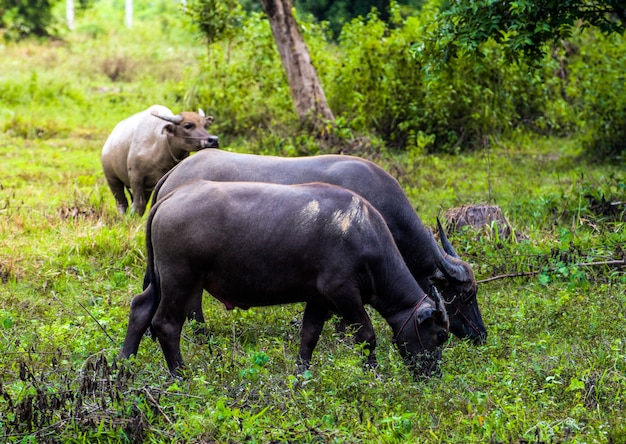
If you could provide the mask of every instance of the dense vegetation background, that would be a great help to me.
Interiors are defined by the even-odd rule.
[[[99,0],[78,10],[75,30],[69,33],[58,20],[45,29],[55,38],[16,40],[5,22],[0,71],[0,275],[0,440],[11,442],[147,441],[152,442],[622,442],[625,438],[626,357],[624,268],[613,264],[625,257],[626,233],[624,140],[626,136],[626,50],[623,36],[575,28],[568,39],[546,47],[540,61],[511,60],[503,44],[490,40],[452,58],[435,58],[429,38],[436,34],[437,2],[426,3],[418,13],[393,4],[386,22],[375,13],[349,21],[338,35],[303,13],[301,29],[337,120],[323,140],[306,133],[296,116],[268,24],[257,8],[240,10],[230,29],[211,41],[193,16],[167,0],[136,5],[133,29],[123,27],[123,1]],[[186,326],[183,352],[190,368],[190,379],[175,382],[168,376],[158,344],[145,340],[136,359],[124,364],[115,359],[124,336],[130,298],[140,290],[144,263],[143,219],[118,216],[101,171],[98,153],[116,122],[156,102],[178,111],[200,107],[217,118],[210,131],[220,136],[223,149],[263,154],[312,155],[323,152],[344,152],[374,159],[399,180],[425,223],[432,226],[438,214],[467,203],[496,203],[502,207],[516,234],[502,238],[495,229],[464,230],[450,234],[457,251],[472,264],[479,279],[517,272],[523,276],[482,282],[478,298],[490,336],[482,348],[452,339],[444,351],[443,376],[429,381],[413,382],[392,346],[389,328],[372,312],[379,339],[380,376],[361,369],[359,350],[328,327],[315,353],[312,372],[293,388],[300,305],[228,312],[207,296],[204,305],[212,335],[208,343],[198,343]],[[54,4],[51,17],[63,17],[63,4]]]

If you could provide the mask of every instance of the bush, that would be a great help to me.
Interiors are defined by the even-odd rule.
[[[44,37],[50,35],[50,28],[53,22],[51,10],[51,4],[49,0],[3,0],[0,4],[0,27],[7,28],[4,36],[5,40],[20,40],[28,36]]]
[[[626,40],[618,36],[604,36],[596,31],[588,30],[583,34],[576,34],[571,43],[575,48],[567,53],[567,76],[564,80],[567,102],[575,109],[577,129],[584,133],[584,144],[588,158],[598,160],[622,156],[626,153],[626,83],[623,76],[626,71]]]
[[[426,8],[417,16],[403,20],[395,13],[395,21],[389,26],[372,13],[365,19],[355,19],[343,29],[340,44],[343,62],[329,94],[333,109],[350,120],[354,128],[363,131],[373,130],[392,146],[401,147],[425,144],[430,151],[456,151],[481,146],[488,136],[507,133],[522,125],[536,125],[545,105],[545,80],[543,71],[533,71],[524,63],[510,63],[498,46],[493,43],[482,45],[477,59],[466,56],[454,59],[444,66],[434,66],[429,53],[424,51],[429,24],[433,22],[434,8]]]
[[[623,153],[626,137],[626,87],[620,75],[625,71],[624,44],[615,37],[611,40],[589,30],[585,38],[577,34],[572,42],[548,52],[541,62],[511,61],[504,48],[490,39],[474,50],[440,64],[434,60],[430,40],[438,9],[438,0],[432,0],[415,16],[404,19],[396,2],[391,3],[388,21],[383,21],[375,10],[364,18],[354,19],[343,27],[338,43],[332,43],[328,24],[317,25],[299,18],[300,28],[343,136],[355,133],[381,139],[390,147],[431,152],[457,152],[483,147],[493,138],[506,137],[518,132],[532,132],[548,135],[568,136],[575,132],[585,132],[587,152],[602,158],[607,153],[615,155]],[[258,139],[260,130],[270,129],[273,137],[297,137],[301,129],[294,113],[287,82],[268,23],[262,14],[252,13],[244,19],[240,28],[224,35],[227,40],[210,44],[200,77],[186,98],[187,105],[208,104],[210,112],[216,115],[216,131],[227,137]],[[300,152],[296,146],[288,152]]]
[[[297,125],[297,117],[292,103],[286,78],[273,38],[269,24],[259,13],[253,13],[244,20],[240,31],[232,42],[210,44],[200,73],[194,86],[187,94],[185,106],[192,109],[201,104],[209,114],[213,114],[216,118],[214,131],[218,134],[253,137],[261,130],[278,131],[284,132],[290,125]],[[256,42],[252,46],[249,42]]]

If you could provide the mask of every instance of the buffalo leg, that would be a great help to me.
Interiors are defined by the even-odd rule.
[[[172,374],[179,377],[179,373],[184,363],[183,362],[180,346],[181,332],[184,321],[184,317],[170,311],[163,309],[163,305],[160,305],[155,314],[152,325],[153,329],[162,349],[169,369]]]
[[[116,202],[116,206],[120,214],[125,214],[128,208],[128,200],[125,193],[125,184],[118,179],[105,174],[108,185],[111,190]]]
[[[131,207],[134,213],[138,214],[140,216],[144,214],[147,203],[146,192],[142,177],[135,178],[131,177],[131,186],[133,198],[132,206]]]
[[[161,300],[152,320],[152,327],[164,353],[170,372],[175,376],[180,376],[180,371],[184,364],[180,348],[181,331],[189,309],[188,305],[193,301],[195,297],[201,297],[202,287],[191,274],[180,268],[179,270],[171,270],[167,275],[161,274],[160,278],[161,286]]]
[[[187,315],[187,319],[190,321],[194,321],[198,324],[194,328],[194,335],[199,336],[208,337],[208,331],[205,325],[205,320],[202,309],[202,293],[201,293],[190,302],[190,308]]]
[[[312,355],[314,349],[317,344],[325,322],[328,317],[329,311],[327,308],[311,303],[307,303],[304,311],[300,335],[300,347],[297,360],[297,373],[300,374],[305,372],[309,368]]]
[[[206,322],[203,314],[202,307],[202,291],[200,294],[193,299],[190,304],[190,308],[188,312],[187,319],[190,321],[194,321],[198,324],[203,324],[195,326],[194,331],[194,335],[208,337],[208,331],[204,325]],[[147,288],[150,283],[149,274],[147,270],[144,275],[143,286],[144,289]]]
[[[360,297],[357,299],[354,298],[345,300],[341,298],[336,299],[337,308],[345,321],[350,325],[355,332],[353,337],[358,344],[364,344],[364,352],[366,356],[367,365],[371,368],[377,368],[377,361],[375,356],[376,338],[372,323],[364,307],[360,301]]]
[[[142,337],[150,325],[153,314],[153,301],[152,286],[148,286],[143,292],[132,299],[126,336],[120,355],[123,358],[127,358],[136,353]]]

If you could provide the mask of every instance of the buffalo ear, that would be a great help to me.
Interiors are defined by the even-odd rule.
[[[422,307],[418,309],[417,316],[418,325],[420,325],[430,319],[432,319],[436,316],[439,311],[432,307],[428,306],[426,307]]]
[[[171,124],[166,124],[162,129],[161,133],[163,134],[174,135],[176,130],[175,125]]]
[[[419,309],[417,315],[418,325],[420,325],[424,322],[431,320],[439,324],[448,322],[447,316],[446,312],[432,307],[428,307],[423,309]]]
[[[214,117],[212,116],[206,116],[205,119],[205,128],[212,124],[214,121]]]

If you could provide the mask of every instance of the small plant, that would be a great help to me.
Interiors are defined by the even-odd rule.
[[[246,380],[253,383],[258,382],[259,378],[262,373],[267,373],[267,369],[265,367],[269,360],[269,357],[263,352],[255,352],[251,358],[251,365],[247,368],[241,371],[241,376]]]

